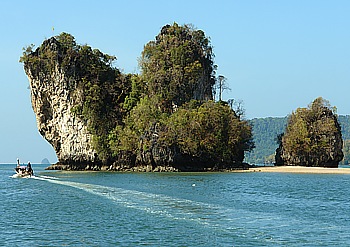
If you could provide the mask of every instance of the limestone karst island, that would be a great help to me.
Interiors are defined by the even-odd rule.
[[[180,25],[173,23],[162,28],[156,38],[145,45],[139,60],[140,74],[125,74],[112,64],[117,58],[86,45],[77,44],[73,36],[66,33],[47,39],[35,50],[33,45],[26,47],[20,60],[29,79],[32,105],[40,134],[53,146],[58,158],[58,162],[49,169],[86,170],[139,171],[218,171],[247,168],[247,164],[243,163],[245,153],[253,150],[254,146],[251,122],[242,118],[241,109],[235,108],[232,100],[226,102],[221,99],[224,77],[216,75],[213,47],[203,31],[195,29],[190,25]],[[321,98],[317,98],[308,109],[301,108],[291,115],[284,135],[280,135],[275,164],[330,167],[337,167],[343,157],[341,131],[337,118],[328,102]]]

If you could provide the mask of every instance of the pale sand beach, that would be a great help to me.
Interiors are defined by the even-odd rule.
[[[305,173],[326,174],[350,174],[350,168],[332,168],[312,167],[292,166],[276,166],[274,167],[264,167],[248,168],[250,169],[245,171],[248,172],[270,172],[289,173]]]

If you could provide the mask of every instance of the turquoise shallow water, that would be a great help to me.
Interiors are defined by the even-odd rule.
[[[0,246],[350,246],[349,230],[350,226],[350,175],[263,173],[101,173],[45,171],[43,165],[33,165],[36,177],[28,179],[12,179],[14,165],[0,165],[0,211]]]

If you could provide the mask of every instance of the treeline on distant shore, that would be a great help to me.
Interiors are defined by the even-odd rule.
[[[245,154],[245,162],[252,164],[270,164],[275,162],[275,152],[278,145],[277,140],[277,136],[285,131],[286,125],[289,117],[267,117],[265,118],[256,118],[249,120],[252,126],[253,130],[253,136],[256,148],[251,152]],[[344,158],[341,162],[342,165],[350,163],[350,115],[338,115],[338,120],[341,126],[342,137],[343,141],[343,148]]]

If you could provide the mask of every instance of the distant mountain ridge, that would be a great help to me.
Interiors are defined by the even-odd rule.
[[[251,152],[245,154],[245,162],[252,164],[273,163],[274,159],[275,151],[278,146],[276,140],[277,135],[283,133],[285,129],[287,122],[288,117],[269,117],[265,118],[255,118],[249,121],[253,127],[253,136],[256,148]],[[350,115],[339,115],[338,117],[342,130],[342,137],[344,141],[345,147],[343,148],[344,154],[344,159],[341,163],[347,163],[350,159],[347,150],[350,148],[346,147],[350,144]]]

